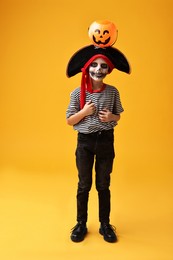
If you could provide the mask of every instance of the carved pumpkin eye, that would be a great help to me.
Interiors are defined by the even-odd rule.
[[[105,35],[105,34],[109,34],[109,32],[110,31],[106,30],[102,33]]]
[[[117,39],[117,35],[118,33],[117,29],[113,23],[109,21],[105,20],[101,21],[96,21],[91,24],[89,28],[88,33],[90,39],[94,45],[99,47],[101,48],[108,47],[113,45]]]
[[[98,29],[96,29],[95,32],[96,33],[100,34],[100,30]]]

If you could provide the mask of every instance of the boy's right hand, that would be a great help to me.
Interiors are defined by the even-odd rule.
[[[83,108],[83,112],[85,113],[85,116],[91,115],[95,113],[96,108],[94,104],[94,102],[93,104],[91,100],[87,102],[86,103]]]

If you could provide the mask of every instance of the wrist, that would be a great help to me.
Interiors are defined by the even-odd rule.
[[[111,120],[116,122],[119,121],[120,117],[120,115],[112,114],[112,119],[114,120]]]
[[[83,116],[83,119],[86,115],[86,112],[84,108],[82,108],[79,112],[82,118]]]

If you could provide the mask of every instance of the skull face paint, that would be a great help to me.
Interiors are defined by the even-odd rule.
[[[100,81],[102,81],[106,76],[108,74],[109,68],[108,64],[103,60],[105,59],[99,58],[96,59],[90,64],[89,69],[89,74],[92,79],[99,82]]]

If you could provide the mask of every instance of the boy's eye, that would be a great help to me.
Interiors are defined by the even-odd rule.
[[[96,62],[92,62],[91,65],[93,67],[97,67],[98,64]]]
[[[101,68],[105,69],[109,67],[108,66],[106,63],[102,63],[101,66]]]

